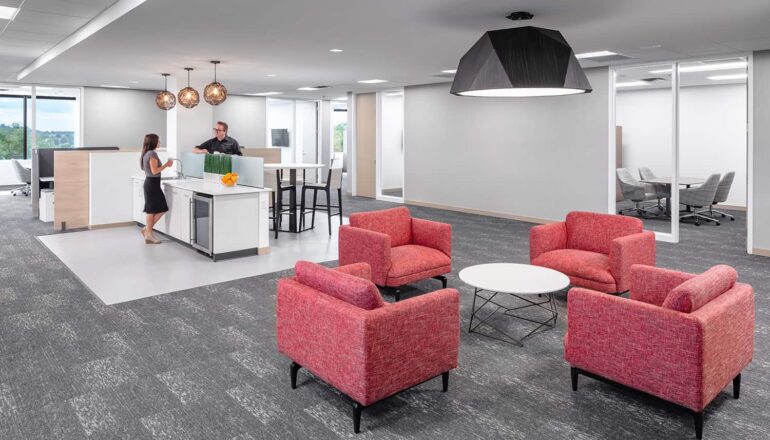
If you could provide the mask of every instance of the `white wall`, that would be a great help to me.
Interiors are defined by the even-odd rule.
[[[236,139],[242,147],[250,148],[264,148],[266,139],[266,99],[262,97],[240,96],[229,96],[225,102],[213,108],[213,121],[225,121],[229,126],[229,135]],[[208,106],[205,102],[202,104]]]
[[[290,148],[281,148],[281,160],[285,163],[295,162],[294,148],[296,143],[296,134],[294,128],[294,123],[295,113],[293,100],[273,99],[268,99],[267,104],[267,120],[266,141],[268,147],[272,147],[271,134],[271,130],[275,128],[285,128],[289,130],[290,144]]]
[[[382,190],[403,188],[403,139],[404,117],[404,95],[390,95],[384,92],[381,96],[381,134],[380,181]]]
[[[133,90],[94,88],[87,87],[84,92],[83,115],[83,145],[87,147],[102,146],[141,147],[145,134],[155,133],[160,136],[162,145],[165,145],[166,135],[166,114],[155,105],[156,92]]]
[[[608,68],[586,70],[594,90],[590,94],[560,97],[534,98],[472,98],[449,95],[449,84],[406,87],[405,94],[405,195],[407,200],[547,220],[561,220],[571,210],[607,211],[609,142]]]
[[[726,204],[746,207],[746,115],[747,103],[746,86],[741,84],[683,87],[680,92],[680,175],[688,177],[705,177],[714,173],[724,174],[729,171],[736,171],[736,177]],[[623,126],[623,165],[637,177],[639,166],[649,166],[656,175],[669,177],[672,173],[671,160],[672,136],[671,89],[644,90],[622,91],[617,94],[616,106],[617,124]]]

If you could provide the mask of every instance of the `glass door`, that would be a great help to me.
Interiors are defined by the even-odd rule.
[[[403,140],[404,128],[404,89],[399,89],[378,93],[378,104],[379,131],[377,147],[378,151],[377,184],[377,198],[387,200],[403,202],[404,196],[404,144]]]
[[[645,229],[655,231],[658,240],[677,242],[678,238],[678,224],[676,220],[679,216],[677,162],[677,126],[676,119],[678,102],[676,88],[675,63],[658,64],[615,69],[615,142],[613,171],[615,178],[615,213],[640,218],[644,223]]]

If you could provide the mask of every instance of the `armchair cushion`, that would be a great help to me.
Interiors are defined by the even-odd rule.
[[[417,280],[443,274],[451,271],[451,258],[439,250],[428,247],[417,245],[406,245],[391,248],[391,258],[392,264],[388,276],[387,285],[396,286],[402,285]]]
[[[638,218],[588,212],[570,212],[566,218],[567,238],[566,247],[570,249],[576,249],[606,254],[610,254],[613,240],[624,236],[642,232],[644,223]]]
[[[376,287],[372,282],[353,275],[331,269],[321,265],[305,261],[298,261],[295,266],[296,278],[298,282],[345,302],[365,310],[372,310],[384,306],[385,303]]]
[[[531,264],[539,266],[547,267],[563,273],[571,278],[574,277],[615,286],[615,280],[610,271],[610,260],[608,256],[604,254],[575,249],[560,249],[545,253],[534,259]]]
[[[662,305],[662,307],[685,313],[690,313],[699,309],[712,300],[733,287],[737,280],[737,272],[732,267],[724,265],[719,265],[713,267],[707,271],[684,282],[670,291]]]
[[[646,303],[657,306],[661,306],[672,289],[676,287],[695,276],[691,274],[666,269],[643,265],[633,265],[631,269],[631,280],[630,299]]]
[[[439,250],[449,257],[451,257],[452,237],[452,228],[450,224],[415,218],[412,218],[411,222],[412,232],[412,244],[419,245]]]
[[[349,216],[349,223],[351,226],[385,234],[391,237],[390,245],[394,247],[412,243],[412,231],[411,216],[408,208],[404,207],[400,207],[390,209],[375,211],[354,213]]]

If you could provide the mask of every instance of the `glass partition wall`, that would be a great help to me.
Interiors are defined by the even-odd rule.
[[[744,57],[725,58],[614,68],[614,120],[616,135],[612,155],[615,159],[612,168],[616,180],[615,212],[643,219],[646,229],[655,231],[658,240],[679,242],[681,231],[706,226],[714,226],[742,216],[747,207],[747,182],[748,60]]]
[[[378,199],[403,202],[404,198],[404,144],[403,140],[404,130],[404,89],[397,89],[382,92],[378,92],[378,112],[377,161],[378,165],[376,182]]]

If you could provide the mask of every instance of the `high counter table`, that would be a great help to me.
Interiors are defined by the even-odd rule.
[[[264,169],[277,171],[283,169],[289,169],[289,183],[294,188],[290,192],[290,208],[289,231],[292,232],[299,232],[297,217],[296,196],[297,170],[319,169],[324,167],[320,164],[300,163],[273,163],[269,164],[264,164]],[[281,194],[276,194],[277,198],[281,196]],[[267,182],[264,183],[267,187]]]

